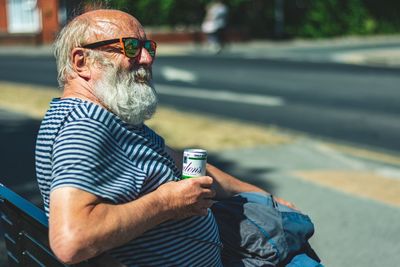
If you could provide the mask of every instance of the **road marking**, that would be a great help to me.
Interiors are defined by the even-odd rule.
[[[333,148],[323,143],[319,143],[315,146],[317,150],[318,150],[332,158],[337,162],[339,162],[353,169],[358,170],[362,170],[366,169],[366,165],[364,162],[354,159],[348,157],[342,153],[339,152]]]
[[[389,167],[385,167],[376,170],[376,173],[389,178],[396,179],[400,180],[400,170],[398,169],[393,168]]]
[[[218,101],[230,102],[241,103],[265,106],[281,106],[285,104],[284,98],[279,97],[255,94],[237,93],[228,91],[216,90],[202,89],[200,88],[192,89],[184,87],[180,87],[164,85],[157,85],[156,88],[157,92],[161,95],[169,95],[174,96],[195,98],[211,100]]]
[[[180,81],[194,84],[198,79],[196,75],[192,72],[185,70],[172,67],[168,66],[161,68],[161,74],[166,80],[171,81]]]

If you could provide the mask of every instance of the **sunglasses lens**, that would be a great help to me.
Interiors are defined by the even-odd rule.
[[[126,56],[133,58],[137,57],[139,55],[141,47],[141,41],[137,39],[133,38],[127,38],[123,39],[124,44]],[[154,57],[156,52],[156,44],[154,41],[148,40],[143,41],[143,46],[148,52],[152,57]]]
[[[152,57],[155,57],[156,51],[156,44],[155,42],[150,40],[146,40],[144,43],[144,47]]]
[[[139,54],[140,50],[140,41],[136,39],[125,39],[124,42],[126,56],[131,57],[129,58],[133,58],[135,57]]]

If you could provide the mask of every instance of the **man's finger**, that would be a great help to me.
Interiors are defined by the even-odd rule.
[[[275,201],[279,203],[280,204],[284,205],[290,208],[300,211],[294,204],[290,202],[278,197],[274,197]]]
[[[202,187],[206,188],[210,188],[212,186],[213,182],[213,178],[212,178],[208,176],[201,176],[203,177],[198,177],[200,183]]]

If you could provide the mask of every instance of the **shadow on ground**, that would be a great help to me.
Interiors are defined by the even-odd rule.
[[[244,168],[238,165],[238,163],[234,161],[228,160],[222,157],[219,157],[217,153],[212,154],[208,156],[208,161],[220,169],[225,171],[243,181],[248,182],[257,186],[273,194],[274,194],[275,185],[270,181],[267,180],[266,177],[270,173],[277,171],[273,168],[268,167],[264,168]]]
[[[34,149],[36,137],[40,122],[20,114],[7,112],[0,109],[0,160],[1,164],[0,173],[0,182],[37,205],[41,206],[41,197],[36,183],[34,161]],[[1,237],[0,242],[0,266],[7,266],[3,240]],[[2,233],[1,225],[0,227],[0,233]]]
[[[34,160],[34,151],[36,136],[40,123],[39,121],[29,118],[19,114],[6,112],[4,110],[0,110],[0,160],[1,164],[0,175],[0,182],[36,204],[40,204],[40,195],[36,184]]]

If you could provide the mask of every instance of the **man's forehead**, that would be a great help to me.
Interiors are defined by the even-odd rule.
[[[145,33],[143,28],[140,24],[133,21],[119,21],[111,19],[96,19],[95,22],[95,32],[102,35],[112,37],[112,36],[135,37],[140,39],[145,38]]]
[[[135,37],[141,39],[145,39],[145,33],[143,28],[141,24],[132,16],[124,12],[118,11],[116,10],[112,11],[108,10],[100,10],[92,12],[86,14],[88,18],[91,22],[92,27],[92,31],[94,35],[92,41],[103,39],[107,39],[121,37]]]

